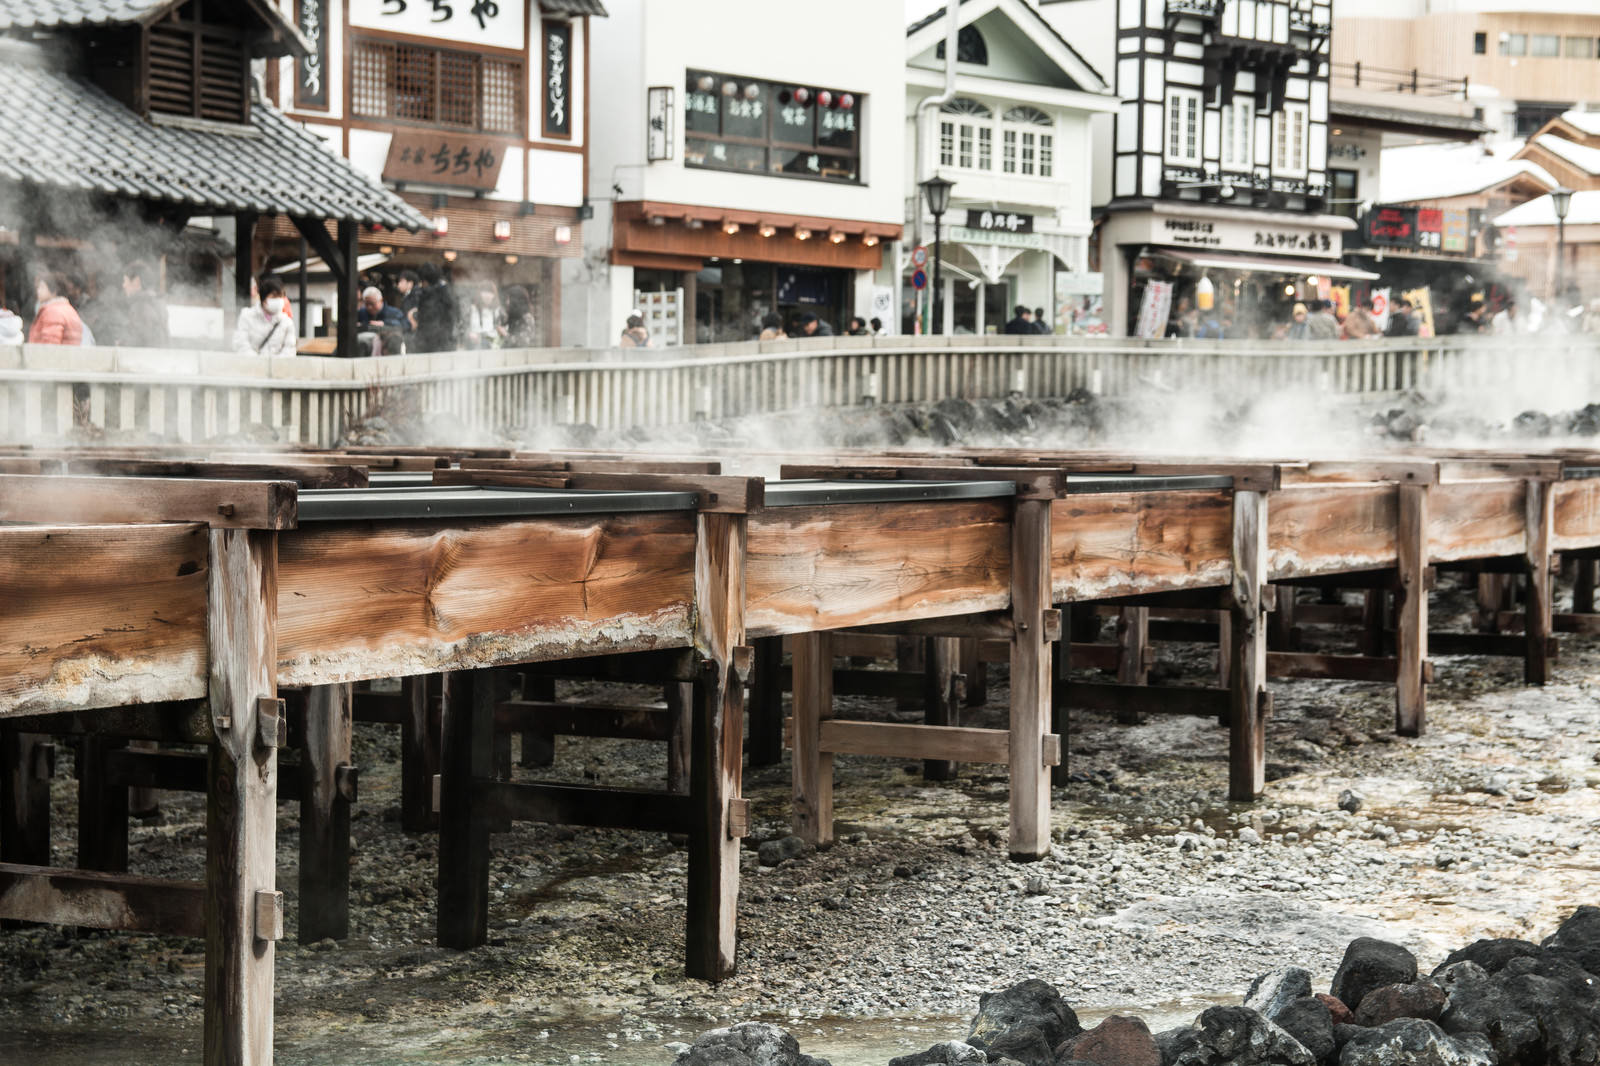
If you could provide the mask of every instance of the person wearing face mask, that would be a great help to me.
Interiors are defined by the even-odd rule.
[[[296,354],[295,324],[287,313],[283,283],[276,276],[264,275],[258,281],[259,302],[240,311],[233,342],[233,350],[238,353],[268,356],[291,356]]]

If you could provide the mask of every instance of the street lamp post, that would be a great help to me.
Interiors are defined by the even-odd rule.
[[[1568,214],[1573,194],[1572,189],[1562,186],[1551,190],[1550,194],[1557,221],[1557,231],[1558,239],[1554,297],[1558,314],[1564,298],[1565,283],[1564,270],[1564,221]]]
[[[937,174],[921,183],[928,207],[934,219],[933,274],[933,314],[932,333],[943,333],[943,302],[941,261],[942,215],[948,210],[953,183]]]

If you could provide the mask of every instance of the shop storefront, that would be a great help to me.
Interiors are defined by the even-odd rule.
[[[1229,208],[1185,202],[1160,202],[1108,213],[1101,228],[1101,259],[1105,281],[1104,305],[1108,333],[1125,336],[1161,336],[1187,309],[1197,307],[1203,280],[1211,290],[1216,320],[1230,338],[1268,338],[1290,318],[1294,303],[1315,299],[1334,299],[1334,290],[1350,284],[1377,280],[1377,273],[1340,262],[1345,234],[1356,227],[1352,220],[1339,216]]]
[[[1357,301],[1379,295],[1385,300],[1409,298],[1418,311],[1423,329],[1436,336],[1478,328],[1466,319],[1476,303],[1498,310],[1512,295],[1496,263],[1469,254],[1478,243],[1479,212],[1378,203],[1361,216],[1358,230],[1351,234],[1345,260],[1378,276],[1352,295]]]

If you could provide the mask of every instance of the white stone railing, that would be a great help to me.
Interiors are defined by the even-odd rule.
[[[1080,388],[1112,396],[1147,391],[1252,395],[1290,390],[1321,394],[1390,393],[1415,387],[1431,395],[1472,393],[1503,400],[1539,391],[1557,406],[1576,407],[1600,396],[1600,346],[1591,337],[1458,337],[1357,342],[1137,341],[1046,336],[850,337],[697,346],[651,351],[554,349],[460,352],[364,359],[301,356],[271,359],[200,351],[23,346],[0,349],[0,443],[43,442],[102,429],[109,438],[148,436],[186,442],[244,433],[254,424],[271,427],[281,440],[320,446],[333,445],[350,421],[371,411],[395,390],[406,389],[425,412],[447,412],[484,431],[570,421],[614,428],[862,403],[1001,398],[1014,391],[1037,397],[1064,396]]]

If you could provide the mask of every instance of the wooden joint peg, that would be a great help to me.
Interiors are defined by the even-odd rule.
[[[257,738],[261,747],[271,749],[283,748],[287,739],[287,720],[285,710],[285,702],[282,698],[268,697],[260,697],[257,701]]]
[[[753,672],[754,650],[752,646],[740,645],[731,649],[731,669],[735,682],[742,684],[747,683]]]
[[[728,838],[733,839],[740,839],[749,835],[750,829],[750,815],[749,800],[745,798],[737,798],[730,801],[728,825]]]
[[[284,908],[282,892],[274,890],[258,890],[254,897],[254,936],[257,941],[274,942],[283,939],[283,922]]]
[[[335,768],[335,788],[340,798],[350,803],[356,802],[358,793],[359,768],[350,764],[342,763]]]
[[[1050,642],[1055,642],[1062,639],[1062,612],[1058,609],[1051,608],[1043,611],[1041,623],[1043,639]]]
[[[1257,695],[1258,714],[1262,722],[1270,718],[1273,711],[1273,694],[1267,690],[1260,690]]]

